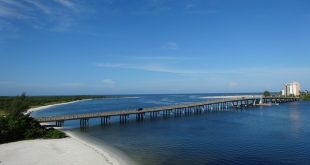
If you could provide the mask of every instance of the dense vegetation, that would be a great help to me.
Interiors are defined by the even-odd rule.
[[[58,130],[51,128],[48,129],[40,125],[40,123],[33,118],[28,115],[24,115],[23,112],[24,112],[31,107],[38,106],[46,105],[48,104],[66,102],[84,99],[93,98],[102,98],[105,96],[38,96],[28,97],[24,92],[22,95],[14,97],[0,97],[0,112],[2,112],[0,116],[0,144],[10,142],[27,139],[44,138],[61,138],[66,137],[64,133]]]
[[[73,101],[85,99],[101,98],[105,98],[109,96],[92,96],[88,95],[68,96],[30,96],[24,97],[26,95],[22,93],[21,97],[23,97],[23,102],[18,104],[18,105],[22,107],[19,107],[25,110],[29,108],[34,107],[42,106],[51,104],[68,102]],[[15,110],[11,108],[13,104],[17,104],[17,100],[15,99],[16,97],[5,96],[1,96],[0,99],[0,116],[5,114],[6,113],[10,113],[9,111]]]
[[[271,96],[271,93],[268,91],[264,91],[263,95],[266,97]]]
[[[31,107],[35,107],[57,103],[69,102],[83,99],[104,98],[108,96],[27,96],[24,92],[20,96],[12,97],[4,96],[0,97],[0,144],[10,142],[27,139],[44,138],[62,138],[66,136],[63,132],[50,128],[48,129],[40,125],[40,123],[33,118],[28,115],[24,115],[23,111],[24,112]]]
[[[301,93],[301,98],[306,101],[310,101],[310,93]]]
[[[62,132],[53,128],[51,128],[47,129],[43,127],[34,119],[28,115],[25,115],[21,114],[16,116],[10,115],[9,115],[5,117],[4,116],[0,117],[0,144],[10,142],[27,139],[46,138],[62,138],[66,136],[65,133]]]

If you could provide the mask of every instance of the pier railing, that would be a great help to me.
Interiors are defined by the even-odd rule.
[[[53,116],[37,118],[38,122],[56,122],[56,126],[64,126],[64,121],[71,120],[80,120],[80,124],[81,128],[88,127],[88,120],[92,118],[101,118],[101,125],[108,125],[110,122],[110,117],[119,116],[120,120],[120,123],[126,123],[129,116],[135,114],[137,122],[143,120],[147,114],[151,118],[156,118],[160,116],[167,117],[172,115],[176,116],[189,115],[193,113],[200,113],[204,112],[215,111],[232,110],[240,108],[246,108],[268,103],[282,103],[287,102],[298,101],[300,97],[256,97],[239,97],[220,99],[197,102],[185,104],[177,104],[164,106],[154,107],[139,109],[135,109],[112,111],[96,112],[90,113]]]

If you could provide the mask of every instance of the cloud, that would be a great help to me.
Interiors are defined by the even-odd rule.
[[[128,69],[134,69],[148,71],[159,72],[172,73],[176,73],[180,74],[187,73],[187,71],[183,70],[174,69],[172,68],[168,68],[158,64],[152,64],[140,65],[126,64],[122,64],[114,63],[116,64],[106,63],[102,63],[104,64],[99,64],[95,65],[98,67],[109,68]]]
[[[44,4],[39,2],[40,1],[30,0],[23,0],[26,2],[30,4],[39,9],[46,14],[51,14],[52,12],[50,8]]]
[[[27,18],[28,17],[18,12],[17,9],[12,8],[5,6],[1,6],[1,2],[0,5],[0,18],[2,17],[7,18],[22,19],[23,19]]]
[[[161,64],[132,64],[110,63],[103,63],[95,65],[102,68],[121,69],[132,69],[145,71],[156,72],[168,73],[189,76],[193,76],[216,77],[228,77],[226,76],[233,77],[243,78],[256,77],[268,77],[272,76],[279,77],[287,77],[288,74],[292,78],[299,78],[308,75],[310,71],[310,67],[297,67],[291,68],[287,67],[283,68],[279,67],[280,68],[274,67],[273,68],[267,67],[261,67],[231,68],[227,68],[223,69],[217,68],[196,68],[192,69],[168,67]],[[232,82],[228,84],[232,87],[235,87],[239,84]],[[288,81],[293,81],[292,79]]]
[[[110,88],[116,87],[115,86],[115,81],[114,81],[111,79],[105,79],[101,81],[104,85]]]
[[[76,9],[76,5],[72,2],[68,0],[53,0],[56,2],[68,8],[72,9]]]
[[[0,42],[4,41],[8,39],[15,39],[19,37],[18,32],[19,30],[13,25],[9,22],[8,21],[0,20]]]
[[[71,82],[69,83],[65,83],[61,84],[61,86],[73,88],[79,88],[84,86],[84,84],[79,82]]]
[[[190,10],[192,11],[188,11],[188,13],[193,14],[198,14],[202,15],[209,14],[215,14],[219,12],[216,10]]]
[[[28,9],[30,8],[25,5],[25,4],[18,1],[12,0],[0,0],[0,3],[2,3],[2,6],[5,5],[13,6],[19,9]]]
[[[0,80],[0,85],[4,85],[15,84],[17,82],[11,81]]]
[[[232,81],[228,83],[228,87],[232,88],[236,88],[239,84],[236,82]]]
[[[110,4],[110,5],[114,3],[116,1],[114,0],[101,0],[106,4]]]
[[[178,49],[178,47],[177,43],[173,42],[167,42],[164,46],[163,48],[166,49],[174,50]]]
[[[95,66],[100,67],[115,68],[127,68],[130,66],[127,64],[123,64],[113,63],[115,64],[107,63],[100,63],[102,64],[98,64]]]
[[[32,27],[34,29],[38,29],[42,30],[42,29],[58,31],[64,31],[71,28],[75,21],[76,23],[77,18],[80,14],[81,9],[80,5],[76,4],[69,0],[57,0],[49,1],[41,0],[43,1],[31,0],[22,0],[18,1],[12,0],[0,0],[0,20],[4,20],[10,24],[10,26],[13,26],[18,29],[21,27],[20,25]],[[15,33],[8,30],[2,33]]]
[[[133,58],[140,60],[165,60],[163,61],[169,60],[174,61],[178,60],[182,60],[187,59],[185,60],[190,60],[190,58],[185,57],[169,56],[134,56]]]
[[[159,64],[141,64],[143,65],[135,64],[129,64],[111,63],[101,63],[103,64],[98,64],[95,66],[104,68],[121,69],[132,69],[145,71],[156,72],[168,73],[173,74],[177,74],[182,75],[180,74],[186,75],[190,75],[194,76],[194,75],[198,76],[205,75],[214,76],[226,74],[237,74],[241,71],[237,70],[227,70],[203,69],[195,69],[177,68],[169,67]]]

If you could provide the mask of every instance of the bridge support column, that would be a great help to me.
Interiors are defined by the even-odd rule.
[[[144,113],[137,113],[136,116],[136,121],[143,121],[144,115]]]
[[[105,117],[101,117],[101,126],[106,126],[110,125],[110,116],[103,116]]]
[[[181,108],[180,110],[179,108],[175,110],[175,115],[176,117],[180,117],[181,115]]]
[[[107,116],[103,116],[105,117],[101,117],[101,126],[107,126],[108,124],[108,118],[110,117]]]
[[[120,124],[126,124],[127,122],[128,115],[122,115],[118,116],[120,117]]]
[[[150,119],[153,120],[155,115],[154,116],[154,112],[149,112]]]
[[[56,127],[63,127],[64,125],[64,121],[62,120],[60,121],[56,121]]]
[[[80,128],[83,130],[89,127],[89,119],[87,118],[83,119],[80,119]]]

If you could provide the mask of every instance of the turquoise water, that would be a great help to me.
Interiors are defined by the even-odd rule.
[[[148,164],[152,165],[165,164],[229,164],[309,164],[310,160],[310,102],[301,102],[288,103],[267,107],[260,107],[239,111],[205,113],[199,116],[181,117],[169,119],[147,120],[142,123],[138,123],[133,120],[128,125],[119,125],[117,122],[109,127],[100,127],[97,120],[90,120],[92,127],[85,132],[79,132],[79,128],[74,130],[81,136],[105,143],[121,151],[138,164]],[[87,101],[55,107],[49,109],[45,111],[38,111],[34,116],[50,115],[63,113],[68,114],[74,112],[79,113],[121,109],[127,107],[131,108],[155,106],[183,102],[187,102],[204,101],[201,97],[208,96],[208,94],[194,95],[141,95],[137,98],[112,99]],[[64,124],[74,128],[78,122],[72,121]]]

